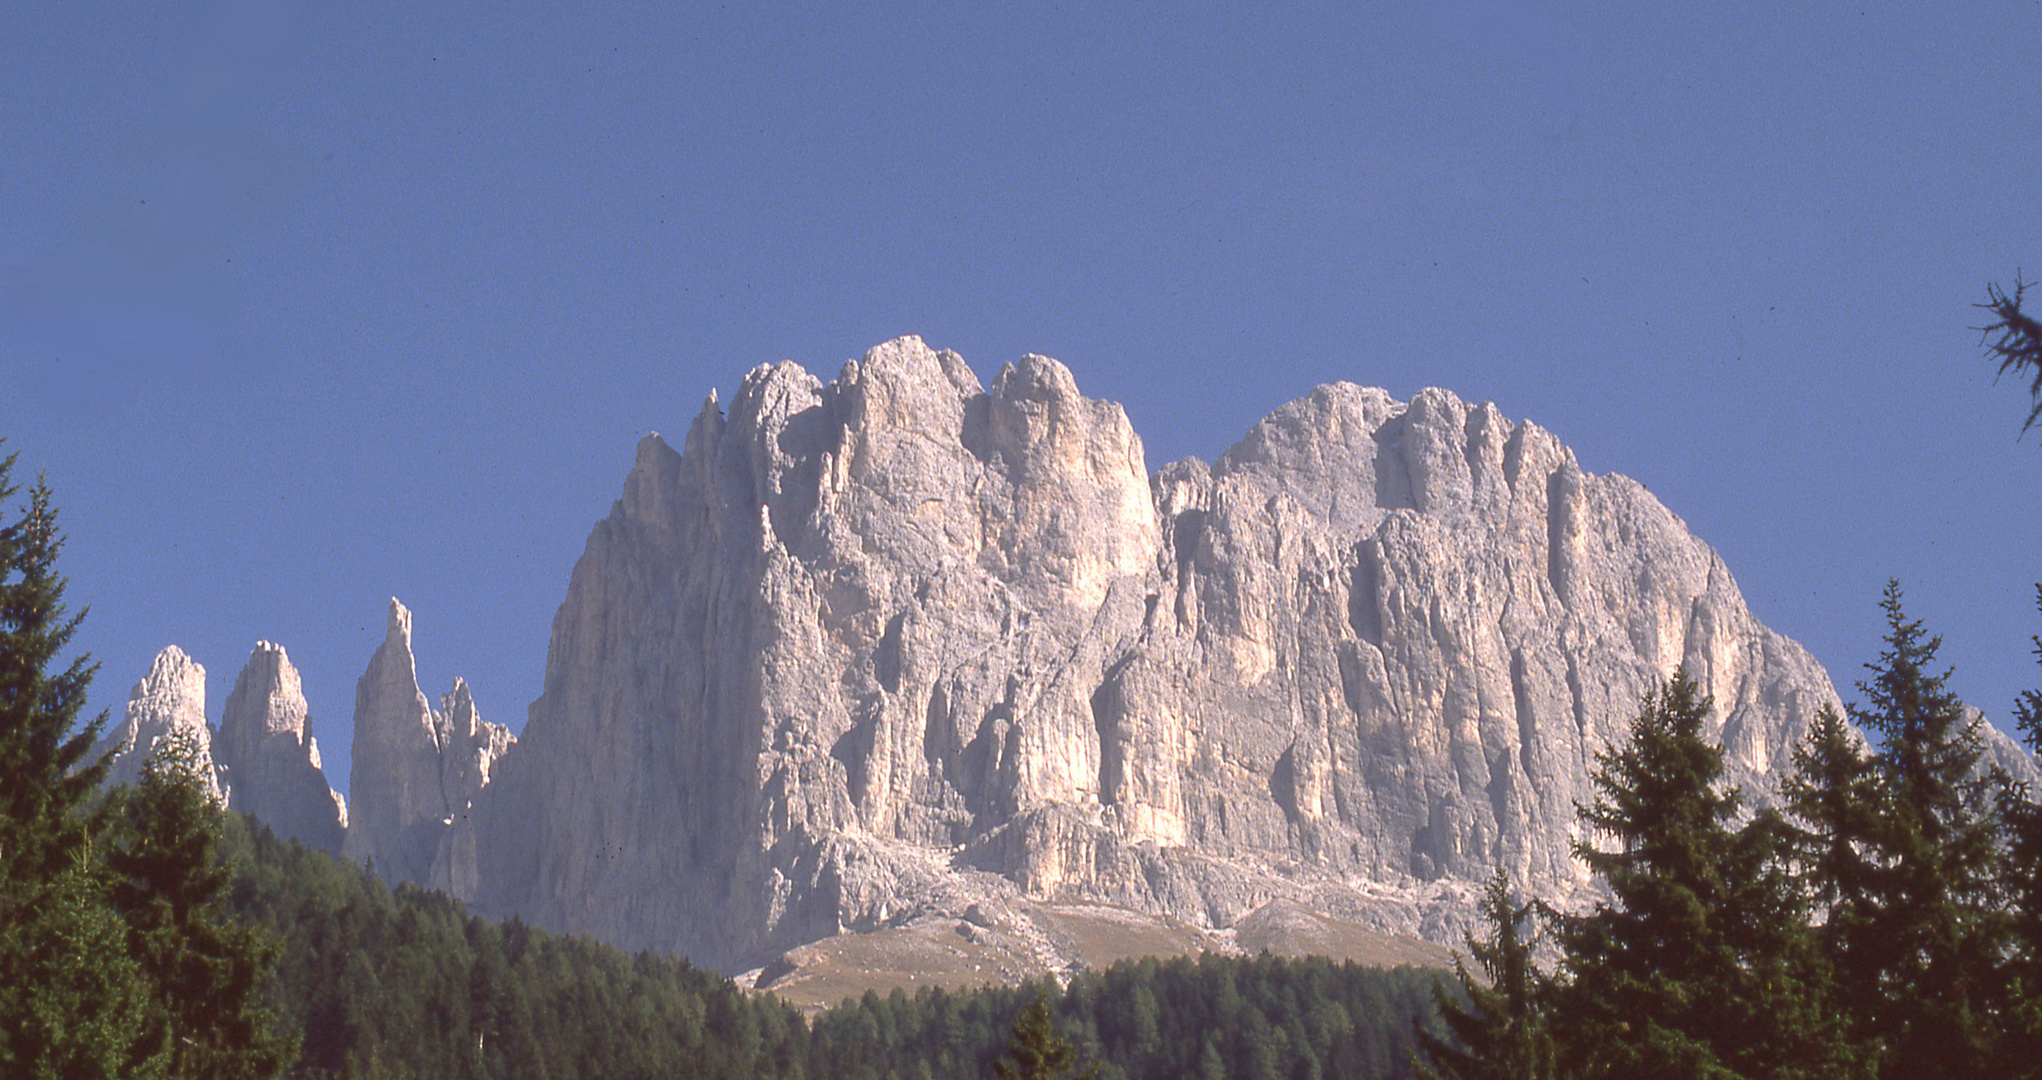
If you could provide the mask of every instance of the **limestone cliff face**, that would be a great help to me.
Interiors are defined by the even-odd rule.
[[[1808,653],[1753,620],[1721,560],[1636,482],[1590,474],[1546,431],[1433,389],[1400,403],[1382,391],[1333,384],[1279,409],[1215,462],[1179,461],[1153,474],[1121,408],[1081,396],[1063,365],[1035,356],[1005,368],[986,389],[959,358],[906,338],[878,347],[826,385],[791,362],[753,370],[724,414],[712,395],[678,451],[648,435],[610,516],[595,527],[553,625],[544,689],[520,741],[476,797],[461,844],[442,843],[434,874],[480,907],[636,946],[671,948],[730,970],[840,929],[867,929],[1006,889],[1039,899],[1099,899],[1217,927],[1282,896],[1384,928],[1449,940],[1464,922],[1473,885],[1500,864],[1555,898],[1585,884],[1568,851],[1594,752],[1626,724],[1646,689],[1684,663],[1714,698],[1734,781],[1759,791],[1832,686]],[[390,726],[388,777],[427,792],[430,714],[409,678],[408,650],[386,687],[373,664],[361,700],[397,702],[388,725],[357,723],[357,825],[367,824],[365,737]]]
[[[309,713],[299,674],[282,646],[259,641],[241,671],[224,706],[216,752],[231,789],[229,809],[257,816],[280,836],[296,839],[308,847],[339,853],[348,821],[346,803],[325,780],[317,742],[310,732]]]
[[[436,713],[417,684],[410,611],[394,597],[389,603],[385,637],[358,682],[352,755],[353,815],[345,852],[357,861],[370,861],[387,880],[454,887],[468,879],[457,870],[466,863],[466,842],[448,834],[463,831],[470,799],[488,783],[494,763],[515,741],[504,727],[482,721],[465,682],[458,679]],[[443,849],[450,851],[440,871],[434,869]]]
[[[95,749],[95,756],[112,750],[115,756],[106,782],[110,785],[132,784],[140,779],[143,766],[158,741],[174,732],[189,736],[198,752],[197,767],[210,797],[224,806],[227,800],[213,757],[212,737],[205,715],[205,670],[174,644],[163,649],[153,660],[150,668],[131,691],[122,722]]]

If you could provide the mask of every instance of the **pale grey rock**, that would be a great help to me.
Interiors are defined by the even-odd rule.
[[[446,827],[438,839],[429,879],[433,886],[452,893],[472,892],[476,886],[476,865],[470,807],[475,796],[488,785],[494,765],[517,741],[505,726],[482,721],[465,680],[456,677],[452,690],[440,698],[440,708],[434,715],[441,779],[441,792],[447,816]]]
[[[458,678],[435,712],[417,683],[410,610],[394,598],[389,601],[385,636],[357,684],[352,766],[354,815],[345,850],[350,858],[373,865],[386,879],[460,890],[469,887],[473,875],[472,834],[466,821],[470,800],[489,783],[495,763],[516,741],[504,726],[482,721],[466,682]]]
[[[517,740],[506,727],[482,720],[464,679],[457,677],[450,692],[440,697],[440,709],[434,713],[434,736],[440,759],[442,805],[450,812],[466,809],[474,796],[489,783],[491,768]]]
[[[957,914],[1009,890],[1027,902],[1105,902],[1220,929],[1280,898],[1377,930],[1456,942],[1481,882],[1499,865],[1547,899],[1578,899],[1588,879],[1569,851],[1595,752],[1620,734],[1648,689],[1683,664],[1714,698],[1732,780],[1758,791],[1833,689],[1809,653],[1755,621],[1718,556],[1635,481],[1586,473],[1551,433],[1434,389],[1401,403],[1383,391],[1336,383],[1279,408],[1215,462],[1178,461],[1153,474],[1121,408],[1081,396],[1063,365],[1031,355],[983,386],[959,358],[908,337],[877,347],[826,385],[791,362],[747,374],[726,415],[711,395],[678,451],[647,435],[612,513],[593,530],[553,624],[544,688],[521,738],[473,800],[470,866],[436,872],[479,908],[740,971],[817,937]],[[406,667],[387,689],[406,733],[429,721]]]
[[[352,817],[344,851],[357,862],[370,862],[390,882],[427,883],[439,839],[449,817],[441,784],[437,719],[416,680],[411,612],[393,597],[387,609],[386,635],[357,684],[351,760]]]
[[[2038,771],[2035,757],[2024,744],[1994,726],[1982,711],[1966,706],[1967,721],[1979,733],[1983,752],[1978,767],[1984,772],[1996,770],[2014,782],[2027,785],[2026,790],[2031,798],[2042,797],[2042,792],[2037,792],[2038,781],[2042,781],[2042,771]]]
[[[225,703],[215,750],[230,787],[229,809],[257,816],[278,835],[326,852],[340,852],[348,823],[346,802],[326,781],[299,674],[281,645],[258,641]]]
[[[106,782],[110,785],[132,784],[139,780],[145,763],[159,741],[175,732],[189,737],[197,752],[196,768],[209,797],[224,807],[228,800],[212,756],[212,734],[205,717],[205,669],[172,644],[155,656],[149,670],[132,689],[121,724],[95,747],[94,757],[111,751],[114,755]]]

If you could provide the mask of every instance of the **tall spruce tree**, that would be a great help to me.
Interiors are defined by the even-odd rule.
[[[1783,782],[1784,805],[1796,823],[1793,838],[1794,857],[1819,923],[1816,934],[1839,977],[1837,993],[1861,1045],[1876,1053],[1886,1040],[1872,1019],[1879,1014],[1882,990],[1875,977],[1858,978],[1873,967],[1856,961],[1882,947],[1875,939],[1870,899],[1880,873],[1872,854],[1885,821],[1887,794],[1872,754],[1862,737],[1834,707],[1823,705],[1794,753],[1792,770]]]
[[[1860,1031],[1885,1042],[1884,1075],[1905,1078],[1978,1075],[1988,1068],[1999,1023],[2001,965],[2008,942],[2006,921],[1997,891],[2002,879],[1996,808],[2006,778],[1982,765],[1984,749],[1977,721],[1948,688],[1949,671],[1936,666],[1940,641],[1906,616],[1898,583],[1889,582],[1881,603],[1887,625],[1886,646],[1859,687],[1865,701],[1848,707],[1852,720],[1873,739],[1878,813],[1857,843],[1861,858],[1848,879],[1820,882],[1839,896],[1831,916],[1841,921],[1834,960],[1842,979],[1855,990]]]
[[[1479,976],[1468,969],[1466,957],[1455,957],[1456,974],[1465,1006],[1441,984],[1434,985],[1434,1000],[1452,1038],[1444,1038],[1418,1021],[1417,1034],[1422,1057],[1413,1063],[1422,1080],[1553,1080],[1557,1066],[1551,1030],[1546,982],[1535,961],[1537,946],[1536,905],[1514,901],[1506,874],[1500,867],[1484,890],[1480,913],[1490,932],[1486,940],[1467,935],[1467,949],[1481,972]]]
[[[147,1038],[171,1061],[171,1075],[182,1080],[250,1080],[277,1076],[297,1056],[295,1041],[280,1036],[262,994],[280,950],[268,936],[231,918],[225,905],[232,874],[219,855],[223,811],[206,795],[198,746],[188,733],[175,732],[159,740],[144,767],[140,783],[118,794],[119,826],[106,858],[114,877],[112,899],[127,921],[129,950],[154,988],[154,1000],[148,1012]]]
[[[20,518],[0,526],[0,1075],[11,1077],[146,1077],[160,1075],[167,1062],[141,1037],[147,986],[123,946],[125,927],[109,902],[95,841],[104,819],[92,810],[107,763],[87,759],[106,717],[75,727],[95,666],[83,655],[53,670],[84,615],[68,616],[55,560],[63,545],[49,488],[39,479]],[[0,506],[10,503],[19,489],[8,482],[17,457],[0,458]]]
[[[1585,839],[1575,849],[1614,897],[1588,914],[1558,921],[1565,981],[1555,991],[1555,1024],[1564,1068],[1584,1076],[1805,1078],[1861,1075],[1862,1069],[1835,1013],[1827,971],[1807,929],[1805,901],[1786,870],[1787,830],[1778,816],[1763,812],[1739,829],[1738,794],[1720,788],[1724,755],[1701,734],[1711,705],[1684,672],[1679,672],[1644,702],[1623,746],[1599,753],[1594,779],[1599,796],[1580,813],[1592,836],[1611,840],[1609,849]]]
[[[2042,805],[2037,804],[2038,793],[2023,785],[2009,785],[2001,795],[1999,811],[2005,847],[2004,896],[2007,907],[2008,958],[2005,982],[2007,997],[1995,1067],[2003,1075],[2014,1077],[2042,1077]],[[2025,690],[2016,700],[2013,714],[2023,742],[2032,754],[2042,754],[2042,690]],[[2037,660],[2042,662],[2042,634],[2031,638]],[[2037,586],[2037,608],[2042,611],[2042,586]]]
[[[1073,1044],[1056,1033],[1053,1022],[1053,1014],[1046,994],[1038,994],[1015,1019],[1005,1058],[995,1062],[995,1075],[1001,1080],[1097,1080],[1098,1065],[1078,1070],[1079,1051]]]

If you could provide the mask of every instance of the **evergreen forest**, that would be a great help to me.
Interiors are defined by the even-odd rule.
[[[1209,1077],[1409,1077],[1416,1020],[1432,1017],[1437,973],[1263,957],[1134,962],[1075,977],[1065,992],[1053,982],[964,993],[872,994],[822,1013],[812,1023],[771,995],[750,995],[722,977],[663,955],[625,953],[592,940],[471,916],[445,895],[404,885],[393,890],[359,867],[275,838],[257,822],[237,817],[225,823],[235,874],[230,907],[247,924],[269,929],[281,944],[270,997],[281,1029],[302,1033],[302,1057],[287,1075],[480,1078],[762,1076],[845,1079],[992,1076],[1018,1015],[1039,996],[1052,1001],[1054,1032],[1109,1078]]]

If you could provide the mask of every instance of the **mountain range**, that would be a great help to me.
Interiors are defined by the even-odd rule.
[[[753,369],[726,408],[712,392],[678,444],[646,435],[610,515],[595,525],[553,621],[543,690],[519,735],[481,719],[465,683],[432,703],[416,684],[410,612],[391,600],[386,637],[357,686],[351,801],[326,789],[295,673],[280,646],[258,644],[214,734],[204,732],[204,671],[173,648],[157,658],[108,744],[133,756],[173,725],[209,735],[223,800],[310,844],[372,863],[385,878],[445,888],[478,911],[675,953],[770,986],[858,940],[901,942],[895,964],[1054,967],[1151,932],[1219,948],[1259,926],[1458,945],[1479,886],[1497,867],[1549,902],[1580,902],[1590,881],[1572,851],[1596,753],[1620,735],[1646,692],[1681,666],[1710,694],[1730,781],[1764,802],[1815,711],[1839,697],[1810,653],[1756,621],[1720,556],[1634,480],[1591,473],[1547,430],[1432,388],[1406,401],[1350,383],[1324,385],[1272,412],[1218,458],[1151,466],[1123,409],[1083,395],[1058,361],[1028,355],[983,385],[961,358],[907,337],[879,345],[826,383],[790,361]],[[1996,758],[2030,772],[2024,755],[1993,731]]]

